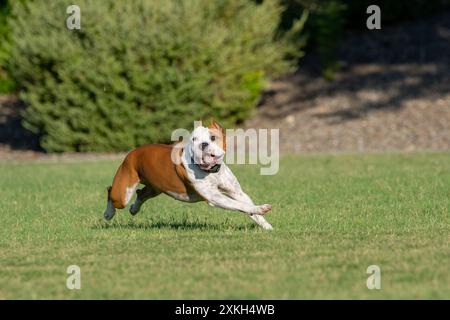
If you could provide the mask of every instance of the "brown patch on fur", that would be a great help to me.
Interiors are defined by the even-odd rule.
[[[226,140],[225,129],[220,126],[215,120],[212,120],[211,124],[208,127],[208,128],[213,135],[217,137],[215,141],[213,142],[215,143],[225,151],[226,151]]]
[[[191,188],[184,165],[173,163],[171,156],[175,145],[156,144],[142,146],[135,149],[128,154],[118,169],[113,181],[112,187],[110,187],[109,196],[115,208],[120,209],[125,208],[126,189],[138,183],[151,187],[155,190],[164,192],[168,191],[181,194],[184,193],[192,192],[193,188]],[[180,147],[178,155],[180,157],[182,149]]]

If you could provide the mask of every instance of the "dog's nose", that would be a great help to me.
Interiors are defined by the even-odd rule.
[[[207,142],[202,142],[201,145],[201,149],[204,150],[207,146],[208,148],[209,143]]]

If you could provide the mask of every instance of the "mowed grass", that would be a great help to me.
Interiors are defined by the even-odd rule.
[[[0,163],[0,299],[40,299],[47,298],[70,299],[136,298],[143,299],[311,299],[450,298],[450,153],[422,153],[417,154],[331,155],[285,156],[281,160],[279,174],[272,176],[261,176],[257,166],[232,166],[245,191],[259,204],[270,203],[274,208],[266,217],[275,226],[272,232],[260,230],[244,214],[212,208],[204,203],[188,204],[176,201],[162,195],[147,202],[137,216],[133,217],[125,210],[120,210],[111,223],[102,221],[106,195],[106,190],[120,161]],[[74,264],[81,268],[81,290],[66,289],[67,267]],[[368,265],[378,265],[381,269],[381,290],[369,290],[366,286]]]

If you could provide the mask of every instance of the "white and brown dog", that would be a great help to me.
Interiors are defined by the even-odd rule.
[[[179,143],[170,145],[162,144],[152,144],[139,147],[130,152],[118,169],[113,181],[112,186],[108,188],[108,201],[104,216],[107,220],[112,219],[116,209],[122,209],[127,205],[136,191],[137,196],[129,211],[133,215],[139,212],[141,206],[145,201],[158,195],[164,193],[180,201],[191,202],[205,201],[212,206],[243,212],[263,228],[269,230],[273,228],[262,215],[271,210],[272,206],[268,204],[260,205],[255,205],[248,195],[244,193],[237,179],[228,167],[223,163],[226,147],[225,131],[214,121],[208,128],[201,126],[195,128],[189,140],[184,146]],[[140,182],[144,186],[141,190],[136,190]]]

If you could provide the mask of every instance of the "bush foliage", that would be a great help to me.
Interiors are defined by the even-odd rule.
[[[14,91],[15,87],[15,83],[11,78],[7,69],[7,62],[10,56],[9,50],[10,36],[10,29],[7,22],[8,18],[10,15],[10,7],[8,1],[4,0],[0,0],[0,93],[8,93]]]
[[[293,39],[304,21],[299,21],[287,32],[281,35],[277,32],[282,9],[277,1],[266,0],[261,3],[245,0],[212,1],[208,0],[126,1],[109,1],[84,0],[76,1],[81,10],[81,30],[66,29],[67,0],[18,2],[13,4],[11,61],[10,65],[14,78],[21,87],[21,97],[28,106],[24,114],[24,126],[41,135],[41,144],[47,151],[109,151],[126,150],[141,144],[169,140],[172,129],[192,127],[193,120],[215,117],[227,125],[238,123],[248,117],[257,102],[267,78],[286,72],[295,63],[301,52]]]

